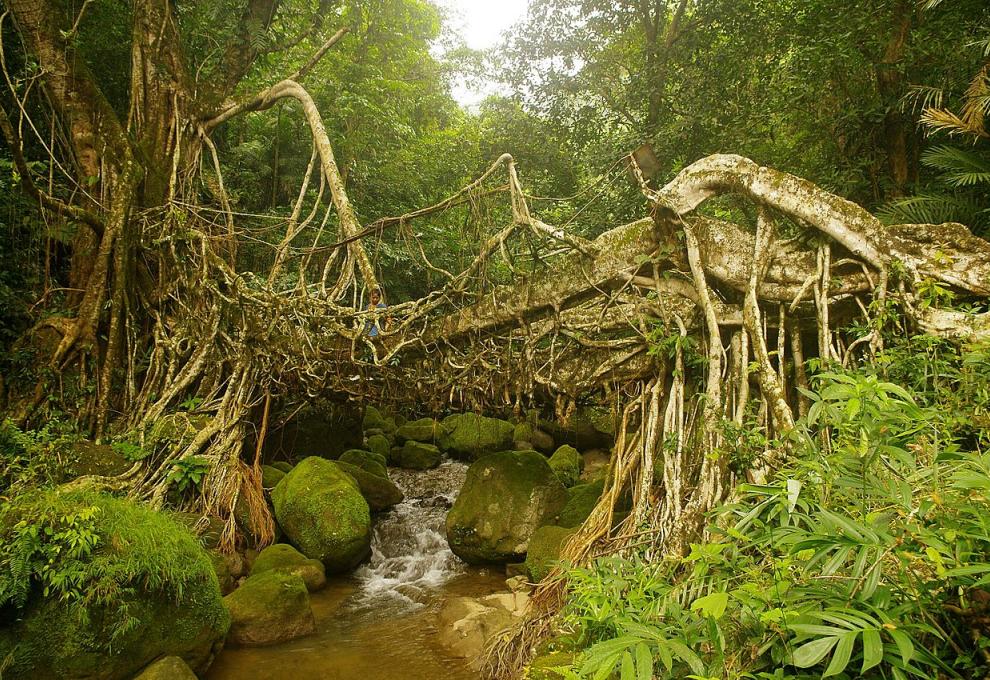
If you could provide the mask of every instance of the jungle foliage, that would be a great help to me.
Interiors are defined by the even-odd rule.
[[[569,572],[569,599],[562,616],[564,633],[555,646],[580,649],[572,666],[558,668],[561,677],[682,678],[749,678],[753,679],[982,677],[988,667],[987,586],[990,580],[990,439],[987,386],[990,379],[987,346],[957,348],[921,335],[890,346],[874,366],[847,370],[826,366],[815,376],[809,414],[798,422],[790,441],[767,442],[765,447],[793,446],[795,459],[764,484],[742,483],[731,501],[710,516],[708,541],[693,544],[686,556],[613,555]]]

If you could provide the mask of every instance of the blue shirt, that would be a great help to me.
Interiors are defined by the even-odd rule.
[[[380,334],[380,329],[377,321],[372,321],[370,320],[366,322],[365,331],[369,337],[376,337]],[[380,310],[387,308],[387,304],[381,302],[377,304],[376,309]]]

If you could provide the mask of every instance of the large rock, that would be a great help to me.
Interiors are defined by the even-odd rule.
[[[546,453],[553,452],[555,445],[553,438],[547,433],[527,422],[516,424],[513,435],[514,440],[517,444],[516,448],[521,450],[525,448],[520,445],[527,442],[530,448]]]
[[[510,627],[518,617],[522,616],[529,598],[526,593],[500,593],[482,598],[459,597],[448,600],[439,613],[439,642],[451,656],[467,659],[474,670],[480,669],[484,651],[492,638]]]
[[[440,433],[440,426],[433,418],[424,418],[407,422],[395,431],[395,442],[400,445],[410,441],[429,443],[436,441]]]
[[[287,461],[276,461],[271,464],[271,466],[285,473],[287,473],[291,471],[293,467],[293,464]]]
[[[273,466],[263,465],[262,468],[262,486],[266,489],[273,489],[285,476],[286,472]]]
[[[577,530],[558,526],[543,526],[536,530],[530,539],[529,548],[525,562],[531,581],[538,582],[545,578],[559,559],[563,543]]]
[[[316,457],[309,457],[300,462],[276,487],[272,493],[276,519],[290,542],[306,556],[323,562],[329,573],[349,571],[370,554],[371,528],[370,509],[355,480],[330,461]]]
[[[486,454],[512,449],[515,428],[512,424],[502,420],[485,417],[472,413],[450,415],[443,420],[438,441],[439,448],[457,458],[472,461]]]
[[[312,634],[315,630],[315,620],[311,607],[306,585],[298,575],[272,570],[253,575],[244,581],[238,589],[223,599],[230,613],[232,621],[228,640],[232,643],[247,646],[259,646],[273,644]]]
[[[52,526],[53,519],[92,510],[92,519],[78,518],[80,526],[94,532],[98,538],[94,549],[75,564],[85,589],[103,594],[86,604],[76,598],[45,597],[39,587],[30,588],[25,602],[8,604],[0,610],[0,657],[6,665],[1,676],[6,680],[126,680],[160,656],[178,656],[196,671],[204,671],[222,645],[230,623],[211,562],[198,540],[179,522],[167,515],[127,500],[91,493],[40,493],[7,502],[0,526],[0,543],[10,547],[15,524],[22,519],[37,526]],[[7,573],[9,587],[23,576]]]
[[[439,449],[431,444],[421,443],[417,441],[409,440],[401,447],[397,448],[393,454],[393,462],[396,466],[409,469],[423,470],[437,467],[440,463],[442,455]]]
[[[356,481],[362,495],[367,502],[372,512],[380,512],[388,509],[404,501],[404,493],[387,477],[372,473],[362,468],[340,461],[334,463]]]
[[[597,503],[603,491],[605,481],[600,480],[591,483],[579,484],[568,489],[568,501],[559,516],[558,525],[562,527],[577,527],[586,520]]]
[[[387,460],[390,455],[391,444],[386,436],[379,434],[371,435],[367,440],[367,450],[378,455]]]
[[[381,412],[378,408],[370,405],[365,408],[362,424],[362,427],[365,433],[374,432],[379,432],[390,439],[394,436],[396,428],[395,421]]]
[[[563,445],[551,456],[548,462],[564,486],[569,487],[574,486],[579,481],[582,468],[584,461],[579,452],[574,448],[568,445]]]
[[[535,451],[505,451],[484,456],[469,467],[464,485],[447,517],[446,524],[447,539],[453,552],[469,563],[518,561],[527,550],[529,540],[537,527],[554,522],[567,501],[567,492],[543,456]]]
[[[376,453],[364,450],[353,449],[347,451],[339,457],[339,461],[361,468],[372,474],[387,478],[387,458]]]
[[[77,441],[70,446],[65,467],[67,478],[72,478],[82,476],[114,476],[122,474],[127,471],[134,465],[134,461],[126,459],[125,452],[131,450],[127,444],[113,446],[95,443],[88,441]],[[140,450],[133,446],[135,452]]]
[[[181,658],[174,656],[167,656],[151,664],[142,671],[134,680],[197,680],[197,676],[192,671],[186,663]]]
[[[326,585],[325,569],[322,562],[314,559],[307,558],[290,545],[286,544],[274,544],[264,549],[253,562],[250,574],[254,575],[270,571],[276,571],[295,575],[300,577],[305,584],[308,591],[313,592],[320,590]]]

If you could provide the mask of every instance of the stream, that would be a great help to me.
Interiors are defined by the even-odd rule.
[[[469,567],[452,554],[445,539],[444,518],[464,480],[467,466],[448,460],[438,468],[425,471],[390,469],[390,477],[405,493],[405,501],[376,518],[370,560],[348,577],[331,577],[326,588],[310,595],[317,626],[316,634],[271,647],[225,647],[205,676],[206,680],[356,680],[475,680],[479,676],[464,661],[445,656],[436,644],[437,612],[446,599],[459,596],[479,597],[505,588],[503,570]]]

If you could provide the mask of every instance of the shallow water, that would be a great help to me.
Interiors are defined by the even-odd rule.
[[[206,675],[206,680],[432,680],[436,679],[473,680],[479,677],[464,661],[446,656],[436,643],[438,609],[447,598],[459,596],[482,596],[505,588],[503,570],[468,568],[450,552],[443,533],[444,516],[464,478],[466,466],[450,461],[426,473],[390,469],[392,480],[406,493],[405,502],[376,519],[372,558],[348,578],[331,578],[327,588],[310,596],[318,628],[314,635],[267,648],[225,648]]]

